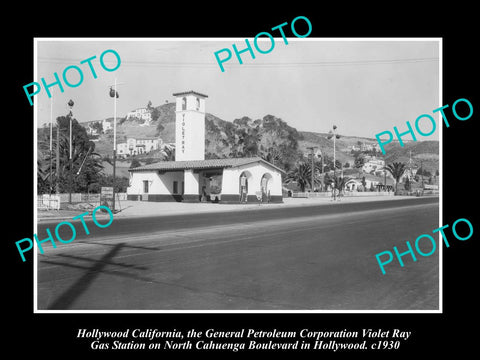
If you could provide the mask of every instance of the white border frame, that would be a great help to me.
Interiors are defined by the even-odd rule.
[[[33,252],[33,284],[34,288],[33,307],[33,312],[42,314],[73,313],[121,313],[146,313],[189,314],[229,313],[292,314],[318,314],[327,313],[346,314],[409,313],[417,314],[422,313],[443,313],[443,249],[441,236],[439,232],[438,236],[439,260],[439,310],[433,310],[39,310],[37,292],[37,244],[34,240]],[[240,41],[244,41],[244,38],[130,38],[33,38],[34,44],[34,82],[38,77],[37,67],[38,59],[38,53],[37,46],[39,41],[132,41]],[[327,42],[334,41],[431,41],[438,41],[439,47],[439,107],[443,106],[443,38],[439,37],[425,38],[405,38],[401,37],[387,38],[293,38],[287,37],[287,41],[323,41]],[[37,149],[38,109],[36,100],[34,104],[34,125],[35,129],[34,144],[34,168],[33,179],[35,196],[33,201],[34,211],[34,233],[37,233],[38,214],[37,205]],[[439,192],[439,227],[443,226],[442,222],[443,214],[443,129],[442,122],[439,121]],[[275,38],[275,41],[283,41],[283,38]]]

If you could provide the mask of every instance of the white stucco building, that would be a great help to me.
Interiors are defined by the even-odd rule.
[[[131,118],[143,119],[144,121],[148,123],[151,122],[152,118],[151,113],[148,109],[144,108],[139,108],[127,113],[126,118],[127,120]]]
[[[122,142],[117,144],[117,155],[120,157],[126,157],[127,155],[131,156],[141,154],[148,153],[151,151],[156,150],[161,148],[163,143],[162,139],[158,138],[127,138],[126,142]]]
[[[157,201],[182,201],[187,202],[212,201],[226,203],[255,202],[283,202],[281,174],[283,170],[258,157],[246,158],[205,159],[205,100],[208,96],[193,91],[172,94],[176,97],[176,124],[175,161],[165,161],[138,167],[130,170],[130,184],[127,190],[127,199],[132,200]]]
[[[376,157],[372,157],[365,162],[362,168],[362,172],[369,173],[382,170],[384,169],[385,164],[384,160],[375,158]]]

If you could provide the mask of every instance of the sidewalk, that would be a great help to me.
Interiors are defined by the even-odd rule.
[[[114,214],[114,218],[127,218],[157,216],[163,216],[185,214],[234,211],[263,210],[277,208],[323,205],[360,202],[366,202],[387,200],[416,199],[416,197],[410,196],[380,196],[358,197],[349,196],[340,198],[335,201],[330,197],[308,198],[284,198],[284,203],[257,204],[259,203],[235,204],[207,203],[158,202],[136,201],[122,201],[116,204],[116,209],[118,212]],[[51,210],[47,211],[43,210],[38,210],[38,222],[49,222],[59,220],[68,220],[87,211],[90,213],[84,218],[90,218],[93,210],[99,204],[91,205],[90,210],[83,208],[76,210]],[[95,215],[100,218],[109,215],[98,211]]]

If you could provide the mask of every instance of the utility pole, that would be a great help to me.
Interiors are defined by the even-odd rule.
[[[412,163],[411,152],[411,150],[409,150],[409,171],[408,171],[409,173],[408,178],[409,176],[409,180],[413,180]],[[411,177],[412,179],[410,179]]]
[[[388,190],[387,189],[386,178],[386,157],[387,156],[383,155],[384,161],[384,170],[383,168],[384,172],[384,191]]]
[[[117,85],[116,83],[116,79],[115,77],[114,90],[115,94],[114,99],[114,116],[113,125],[114,129],[113,148],[113,187],[112,212],[115,213],[115,192],[116,172],[116,148],[117,144],[116,137],[116,100],[118,96],[117,90],[116,89]]]
[[[321,189],[319,190],[323,191],[324,184],[322,180],[323,169],[324,165],[323,158],[323,154],[319,148],[318,150],[320,153],[321,161],[320,178],[320,183]]]
[[[307,149],[311,150],[311,191],[313,194],[314,190],[314,177],[315,173],[314,164],[314,151],[317,147],[318,146],[314,146],[312,147],[307,147]]]
[[[422,172],[421,174],[422,178],[422,188],[424,187],[424,183],[423,172],[424,174],[423,165],[423,160],[420,160],[421,167],[420,168]]]
[[[49,146],[50,160],[50,168],[49,177],[50,183],[49,190],[50,195],[52,195],[53,187],[52,163],[53,161],[52,157],[53,147],[53,112],[52,108],[53,104],[53,98],[50,98],[50,142]]]
[[[57,135],[56,154],[56,194],[59,194],[60,190],[59,188],[60,174],[60,169],[61,171],[60,164],[60,159],[59,144],[60,130],[60,126],[58,122],[57,124]]]
[[[113,190],[112,209],[111,209],[114,214],[115,212],[115,193],[116,171],[116,152],[117,148],[116,139],[116,100],[119,96],[118,92],[117,91],[117,85],[124,84],[122,83],[117,83],[117,79],[115,77],[114,81],[114,85],[110,85],[110,93],[109,91],[110,97],[114,97],[114,112],[113,127],[114,131],[113,142]]]

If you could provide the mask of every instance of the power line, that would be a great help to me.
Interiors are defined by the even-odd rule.
[[[241,64],[234,62],[227,64],[230,66],[254,67],[279,67],[302,66],[341,66],[364,65],[399,64],[433,62],[439,61],[439,58],[405,58],[401,59],[382,59],[360,60],[350,60],[301,62],[287,62],[267,63]],[[147,67],[151,66],[156,67],[173,68],[184,67],[218,67],[218,64],[214,61],[206,63],[207,62],[172,62],[150,61],[130,61],[126,60],[122,62],[122,66],[142,66]],[[48,58],[38,58],[38,62],[45,63],[72,64],[79,63],[78,59]]]

